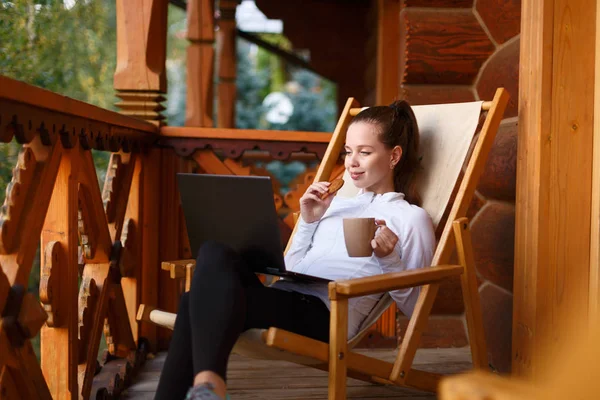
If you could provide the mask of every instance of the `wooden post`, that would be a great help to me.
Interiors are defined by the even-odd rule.
[[[188,31],[186,36],[190,42],[187,52],[187,90],[185,126],[213,127],[213,86],[214,62],[214,43],[215,39],[214,28],[214,0],[188,0],[187,5]]]
[[[217,126],[221,128],[235,128],[236,81],[237,56],[236,51],[236,25],[235,14],[238,0],[220,0],[220,15],[218,37],[219,77],[218,92]]]
[[[159,103],[164,100],[163,95],[166,91],[166,44],[168,0],[117,0],[117,65],[114,77],[114,86],[117,91],[117,96],[124,101],[117,104],[123,114],[130,115],[158,123],[164,118],[160,113],[165,108]]]
[[[590,234],[592,187],[595,43],[596,2],[592,0],[559,0],[552,2],[537,0],[524,0],[522,4],[518,156],[517,175],[515,259],[512,370],[516,375],[538,378],[543,361],[555,357],[542,352],[552,352],[568,339],[568,315],[586,315],[588,311],[590,276]]]
[[[78,393],[78,305],[78,239],[77,232],[78,196],[77,192],[78,182],[78,149],[65,149],[63,153],[45,221],[42,232],[41,251],[43,255],[48,245],[55,241],[59,246],[59,251],[63,256],[53,260],[42,260],[43,266],[53,261],[52,271],[61,288],[54,287],[55,313],[61,316],[53,327],[43,326],[41,332],[41,367],[53,399],[78,399]]]
[[[122,113],[151,121],[159,125],[164,118],[160,113],[164,108],[160,103],[166,90],[166,44],[168,0],[117,0],[117,66],[113,82],[118,95],[123,101],[117,104]],[[142,256],[141,271],[136,278],[130,278],[123,285],[130,321],[134,321],[138,304],[131,308],[132,302],[135,298],[145,304],[156,306],[158,301],[159,241],[159,227],[157,222],[159,214],[160,151],[153,150],[141,157],[140,181],[137,187],[140,193],[134,193],[136,186],[132,187],[130,195],[140,197],[136,212],[140,217],[141,252]],[[156,348],[157,328],[151,324],[142,324],[138,334],[147,338],[152,348]],[[135,279],[136,289],[132,284]]]
[[[377,65],[376,88],[376,105],[389,104],[397,99],[400,86],[400,20],[401,3],[400,0],[377,0]]]
[[[599,319],[600,315],[600,79],[596,79],[594,87],[594,123],[593,136],[594,134],[593,147],[592,205],[591,236],[590,263],[590,316],[592,320]],[[595,57],[595,71],[600,71],[600,29],[596,29],[595,37],[596,39],[595,44],[596,48]],[[600,7],[596,6],[596,26],[600,26]]]

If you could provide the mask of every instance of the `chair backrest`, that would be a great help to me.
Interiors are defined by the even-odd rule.
[[[417,177],[417,187],[422,199],[422,207],[429,213],[436,229],[449,206],[453,191],[458,184],[462,168],[466,161],[479,121],[482,106],[482,102],[461,103],[417,106],[412,107],[418,123],[420,135],[420,152],[422,168]],[[389,306],[392,302],[391,297],[386,293],[375,306],[369,315],[363,322],[358,333],[349,342],[350,349],[359,342],[363,335],[377,320]],[[351,197],[357,194],[358,190],[346,172],[344,176],[345,184],[337,194],[344,197]],[[450,220],[443,229],[452,229]]]
[[[417,106],[412,107],[418,123],[420,135],[420,152],[422,169],[417,176],[417,187],[423,202],[422,206],[430,215],[436,228],[440,222],[444,213],[449,205],[451,195],[457,183],[475,133],[479,120],[482,102],[461,103]],[[358,190],[353,184],[346,171],[344,175],[345,184],[337,194],[346,197],[351,197],[357,194]]]

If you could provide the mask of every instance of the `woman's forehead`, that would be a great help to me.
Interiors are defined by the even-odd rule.
[[[376,125],[359,122],[360,123],[351,124],[347,131],[346,140],[346,146],[358,146],[362,145],[369,146],[375,146],[380,143],[379,137]]]

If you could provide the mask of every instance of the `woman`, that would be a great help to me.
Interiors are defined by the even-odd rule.
[[[330,196],[322,200],[321,195],[328,191],[329,182],[319,182],[311,185],[300,199],[301,218],[291,246],[285,258],[287,269],[333,280],[342,280],[418,268],[430,265],[436,243],[431,220],[425,211],[418,207],[419,201],[413,179],[419,164],[419,138],[416,120],[409,105],[402,100],[389,106],[371,107],[358,114],[348,128],[345,146],[345,165],[355,186],[361,190],[356,197],[347,199]],[[277,327],[326,342],[329,338],[329,302],[326,284],[297,282],[281,280],[266,288],[237,253],[224,245],[216,243],[206,243],[199,250],[191,290],[182,296],[168,355],[163,368],[156,395],[157,399],[182,399],[186,394],[188,399],[221,399],[225,397],[227,360],[239,335],[247,329]],[[342,218],[375,217],[379,228],[371,244],[374,254],[370,257],[349,258],[347,254],[343,237]],[[374,295],[349,300],[349,338],[357,333],[360,325],[381,295]],[[418,287],[391,292],[402,313],[411,316],[419,292]]]

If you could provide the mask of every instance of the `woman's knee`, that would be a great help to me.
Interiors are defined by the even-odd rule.
[[[237,257],[237,253],[230,247],[220,242],[214,241],[207,241],[202,244],[198,250],[197,257],[197,263],[199,264],[203,262],[210,261],[220,261]]]
[[[237,277],[239,268],[238,264],[242,262],[237,252],[227,245],[213,241],[206,241],[200,248],[198,252],[194,276],[200,275],[225,278],[232,275]]]

